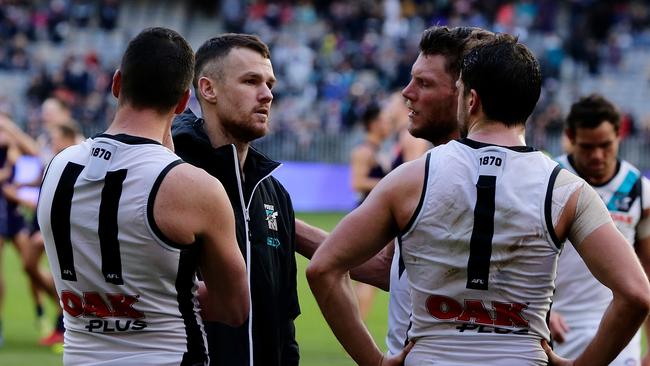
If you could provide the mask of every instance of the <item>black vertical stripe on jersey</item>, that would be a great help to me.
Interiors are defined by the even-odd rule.
[[[408,333],[411,329],[413,324],[411,320],[412,318],[412,311],[409,315],[409,323],[406,330],[404,334],[404,339],[403,346],[406,347],[410,341],[408,337]]]
[[[50,214],[52,235],[54,240],[62,279],[70,281],[77,281],[74,265],[74,261],[73,252],[70,234],[70,220],[72,201],[74,190],[74,185],[84,166],[72,162],[68,162],[62,173],[54,193]]]
[[[402,251],[402,238],[400,234],[397,238],[398,244],[399,259],[398,260],[398,278],[402,278],[401,277],[405,270],[405,264],[403,260]]]
[[[480,290],[487,290],[490,264],[492,249],[492,241],[494,233],[495,198],[496,184],[496,176],[480,175],[476,184],[477,192],[477,200],[474,212],[474,223],[470,243],[470,251],[467,270],[468,274],[466,288]]]
[[[101,251],[102,267],[102,272],[105,278],[106,282],[118,285],[123,285],[122,269],[121,265],[120,246],[118,238],[118,211],[119,203],[122,192],[122,186],[127,174],[127,169],[107,172],[104,181],[104,186],[102,190],[99,212],[98,233]]]
[[[177,278],[175,284],[179,309],[186,329],[187,346],[187,350],[183,355],[181,366],[198,365],[202,365],[207,364],[208,360],[207,351],[203,336],[203,332],[199,323],[198,316],[194,311],[194,295],[192,292],[197,266],[199,249],[202,243],[198,242],[193,245],[180,251],[180,255]]]
[[[547,188],[545,199],[544,210],[546,226],[550,236],[557,248],[560,249],[562,245],[555,231],[552,220],[552,195],[556,180],[557,176],[562,169],[561,165],[557,165],[552,172],[550,176]]]
[[[550,329],[550,316],[552,309],[553,303],[551,300],[551,304],[550,302],[549,307],[545,317],[545,321],[548,328]],[[553,348],[554,350],[554,343],[552,335],[547,341],[552,350]],[[554,295],[556,289],[553,290],[553,295]],[[552,297],[550,298],[553,298],[553,296]]]

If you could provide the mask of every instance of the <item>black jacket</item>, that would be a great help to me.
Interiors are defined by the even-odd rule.
[[[294,320],[300,313],[296,287],[295,228],[294,214],[288,191],[270,174],[281,165],[269,159],[251,147],[248,152],[243,170],[244,178],[240,179],[239,162],[234,144],[213,148],[203,128],[203,120],[197,117],[188,109],[174,120],[172,130],[176,153],[185,161],[204,170],[221,181],[228,195],[235,214],[237,240],[246,261],[250,277],[249,283],[252,299],[252,343],[253,363],[249,359],[249,321],[237,329],[217,322],[206,322],[211,365],[228,366],[250,365],[263,366],[290,366],[299,364],[298,346],[295,340]]]

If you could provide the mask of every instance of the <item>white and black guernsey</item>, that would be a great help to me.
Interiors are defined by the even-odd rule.
[[[553,298],[553,310],[560,314],[573,332],[567,332],[567,344],[557,344],[557,349],[564,357],[577,357],[590,341],[612,299],[612,292],[592,275],[573,245],[566,245],[559,258],[558,271],[556,281],[556,292]],[[650,208],[650,183],[637,168],[625,160],[617,162],[616,173],[609,181],[601,185],[592,185],[605,204],[617,228],[623,235],[631,246],[637,239],[637,226],[643,216],[643,210]],[[639,360],[641,356],[641,330],[621,354],[625,357],[633,357]],[[563,167],[574,174],[578,174],[575,169],[572,157],[568,154],[555,158]],[[587,329],[581,337],[575,335],[582,329]],[[623,365],[625,360],[619,356],[616,361]]]
[[[178,245],[167,239],[157,227],[153,217],[153,204],[160,185],[167,172],[182,161],[172,151],[152,140],[126,135],[99,135],[58,154],[49,165],[42,186],[37,213],[61,305],[64,310],[65,334],[64,365],[208,365],[208,357],[205,336],[195,296],[198,245]]]
[[[560,170],[558,164],[540,152],[526,146],[506,147],[486,144],[463,138],[437,147],[428,152],[424,186],[420,202],[410,222],[398,238],[402,261],[409,280],[412,304],[411,322],[408,337],[416,341],[405,365],[423,364],[427,362],[444,365],[469,364],[494,365],[541,365],[548,361],[539,341],[550,338],[546,320],[550,309],[557,259],[561,245],[556,239],[551,221],[550,199],[555,178]]]

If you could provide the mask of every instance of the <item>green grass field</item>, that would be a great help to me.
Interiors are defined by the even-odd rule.
[[[2,255],[3,264],[2,268],[6,284],[5,305],[2,315],[5,339],[4,347],[0,348],[0,366],[38,366],[61,365],[61,356],[54,354],[49,348],[36,345],[39,335],[35,325],[34,306],[28,292],[27,279],[22,270],[13,247],[7,244]],[[296,323],[298,340],[301,350],[301,366],[341,366],[354,364],[336,340],[322,316],[306,282],[304,272],[307,261],[298,255],[298,278],[299,294],[302,312]],[[375,304],[368,320],[369,327],[379,345],[384,347],[384,338],[386,330],[387,294],[378,290]],[[312,224],[330,231],[343,215],[337,213],[329,214],[303,214],[297,216]],[[51,306],[46,310],[48,315],[54,316],[54,311]]]

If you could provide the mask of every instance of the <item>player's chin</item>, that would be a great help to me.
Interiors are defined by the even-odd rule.
[[[261,138],[267,135],[269,131],[268,124],[266,123],[256,123],[252,126],[253,127],[248,129],[248,133],[249,137],[250,140],[254,140],[260,138]]]

